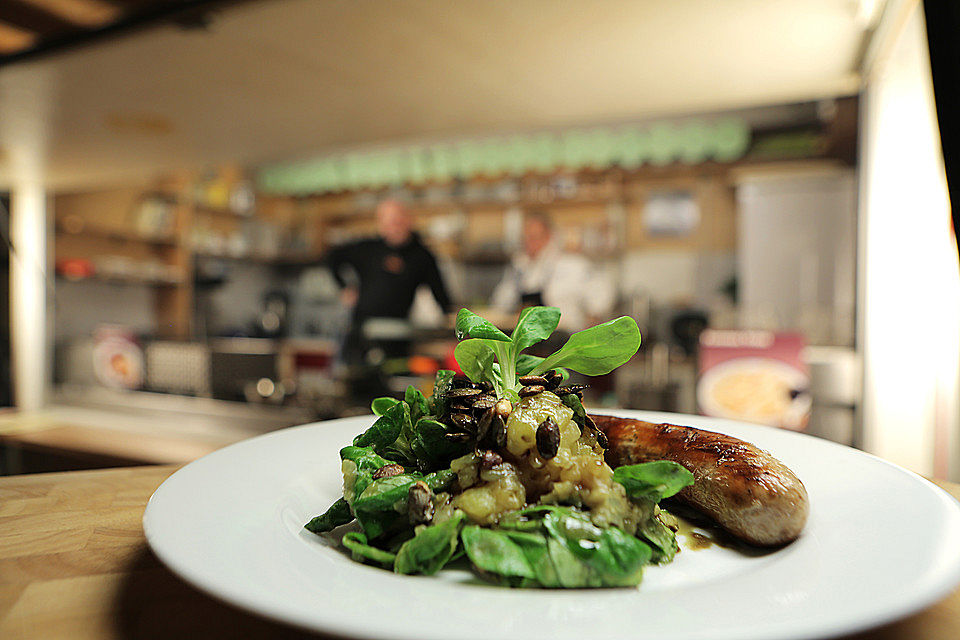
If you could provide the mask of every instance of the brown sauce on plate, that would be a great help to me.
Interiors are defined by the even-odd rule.
[[[695,552],[716,546],[732,550],[747,556],[759,556],[774,552],[773,548],[756,547],[740,540],[714,523],[708,518],[684,505],[671,502],[666,507],[671,514],[676,517],[679,526],[677,532],[678,542],[682,550]]]

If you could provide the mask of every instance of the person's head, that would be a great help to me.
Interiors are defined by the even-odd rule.
[[[536,257],[549,243],[553,234],[553,224],[549,216],[545,213],[541,211],[535,211],[527,214],[524,219],[523,236],[523,246],[525,254],[532,258]]]
[[[378,233],[388,245],[395,246],[401,245],[408,241],[411,236],[413,223],[411,215],[404,204],[398,200],[390,199],[381,202],[376,209]]]

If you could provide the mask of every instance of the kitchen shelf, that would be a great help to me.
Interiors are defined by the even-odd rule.
[[[165,235],[149,236],[130,230],[104,228],[85,225],[80,231],[68,230],[63,224],[57,224],[57,232],[65,236],[77,238],[90,237],[103,238],[120,242],[132,242],[160,246],[176,246],[178,242],[177,238],[171,235]]]
[[[226,208],[212,207],[196,203],[192,203],[191,205],[196,214],[205,214],[221,216],[244,220],[253,220],[257,218],[256,213],[246,214],[242,213]]]
[[[67,282],[77,283],[91,281],[102,282],[119,285],[142,285],[165,288],[181,286],[184,282],[183,278],[172,280],[152,278],[132,275],[126,276],[99,274],[94,274],[87,276],[76,278],[57,273],[57,278]]]
[[[199,259],[206,259],[245,262],[252,262],[262,264],[281,266],[292,266],[307,265],[324,259],[322,253],[281,256],[274,256],[251,254],[235,254],[205,251],[194,251],[194,256]]]

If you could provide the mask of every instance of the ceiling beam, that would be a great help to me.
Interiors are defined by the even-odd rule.
[[[0,55],[15,52],[33,46],[36,40],[36,34],[1,23],[0,24]]]
[[[0,67],[30,59],[75,48],[112,37],[117,37],[138,30],[164,23],[182,21],[194,24],[209,11],[230,5],[239,4],[253,0],[180,0],[170,1],[154,0],[139,9],[121,13],[116,20],[97,27],[86,29],[72,29],[52,37],[44,37],[32,48],[24,49],[5,55],[0,54]],[[0,8],[4,8],[15,0],[0,0]],[[16,0],[21,5],[24,0]],[[0,23],[4,17],[0,15]]]
[[[22,0],[3,0],[0,4],[0,22],[28,31],[38,34],[41,38],[71,30],[77,28],[73,23],[47,11],[32,5]]]
[[[67,20],[76,25],[86,27],[95,27],[116,19],[121,11],[114,5],[104,0],[23,0],[23,2]]]

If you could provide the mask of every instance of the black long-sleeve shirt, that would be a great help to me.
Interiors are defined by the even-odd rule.
[[[344,266],[351,266],[359,277],[358,301],[354,312],[358,320],[374,317],[406,318],[409,314],[417,288],[422,284],[428,285],[441,308],[445,311],[451,311],[451,301],[445,287],[434,257],[422,243],[417,235],[413,234],[407,243],[393,248],[380,238],[373,238],[350,243],[331,250],[327,262],[336,280],[342,286],[346,285],[342,273]]]

